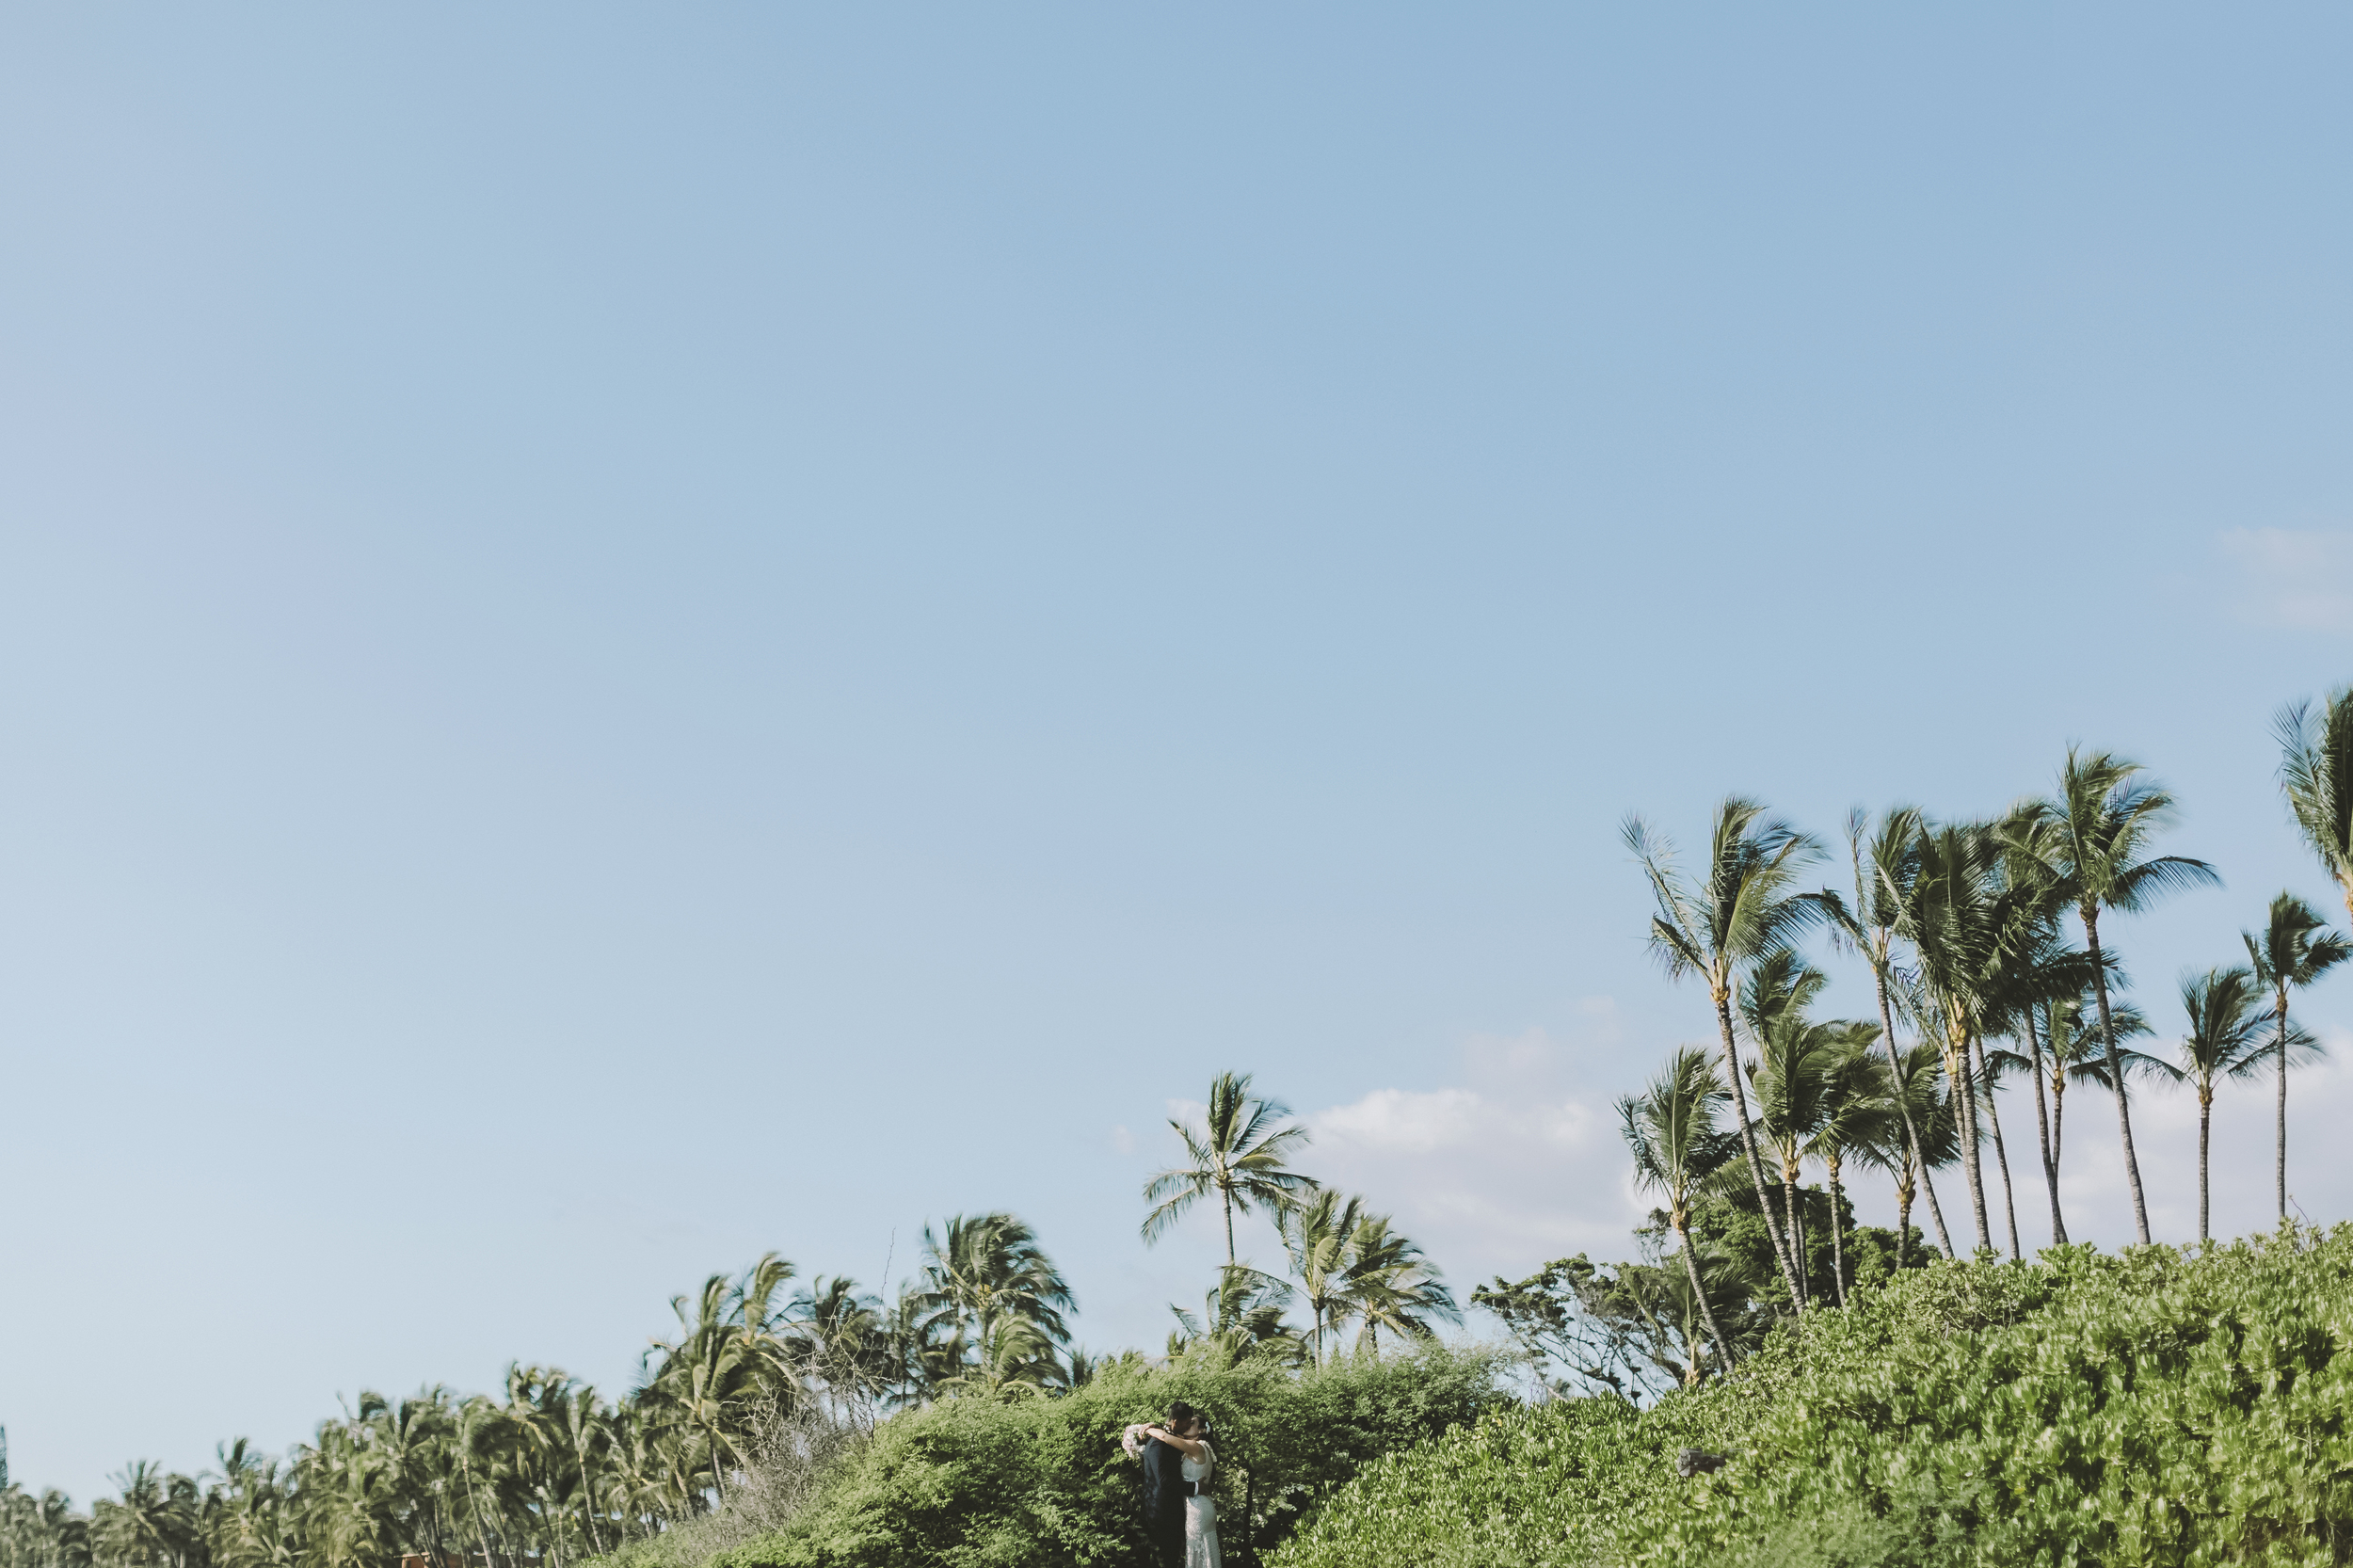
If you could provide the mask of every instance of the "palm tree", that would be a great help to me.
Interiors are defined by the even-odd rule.
[[[2180,856],[2143,857],[2153,837],[2174,817],[2171,794],[2141,776],[2140,765],[2112,754],[2071,747],[2060,772],[2057,795],[2027,808],[2052,829],[2043,848],[2049,872],[2083,924],[2111,1079],[2117,1080],[2120,1134],[2139,1242],[2148,1245],[2151,1236],[2115,1033],[2099,921],[2103,912],[2137,913],[2168,892],[2221,883],[2218,874],[2204,861]]]
[[[2211,1107],[2216,1081],[2224,1077],[2245,1078],[2260,1070],[2269,1054],[2260,1040],[2265,1023],[2262,991],[2252,972],[2243,967],[2214,968],[2183,982],[2181,996],[2190,1027],[2179,1047],[2180,1067],[2172,1076],[2189,1081],[2197,1091],[2200,1108],[2199,1183],[2199,1240],[2209,1240],[2209,1155]]]
[[[2272,992],[2275,1033],[2272,1053],[2277,1068],[2275,1174],[2279,1219],[2287,1219],[2286,1160],[2287,1074],[2295,1043],[2311,1039],[2292,1028],[2289,1016],[2290,990],[2306,986],[2353,954],[2353,944],[2330,930],[2309,904],[2284,890],[2270,903],[2268,923],[2262,933],[2242,933],[2256,982]],[[2304,1047],[2307,1054],[2317,1054],[2316,1042]]]
[[[2045,1178],[2054,1245],[2068,1244],[2058,1183],[2065,1069],[2075,1058],[2060,1048],[2060,1036],[2076,1037],[2080,1004],[2089,991],[2089,955],[2060,939],[2055,902],[2036,913],[2006,965],[1993,1028],[2025,1046],[2024,1052],[1996,1050],[1985,1062],[1989,1089],[2011,1067],[2026,1072],[2034,1096],[2040,1158]],[[2019,840],[2011,837],[2009,861],[2014,880],[2032,882],[2039,874],[2038,862],[2018,851]],[[2117,1008],[2121,1029],[2126,1009]]]
[[[1334,1189],[1322,1188],[1279,1213],[1278,1222],[1293,1273],[1300,1281],[1303,1295],[1311,1314],[1312,1356],[1321,1366],[1325,1327],[1336,1328],[1346,1308],[1346,1280],[1354,1259],[1355,1235],[1365,1215],[1361,1199],[1342,1196]]]
[[[1379,1332],[1385,1327],[1406,1339],[1429,1339],[1435,1335],[1431,1320],[1460,1320],[1460,1311],[1437,1267],[1431,1262],[1418,1245],[1395,1230],[1388,1216],[1368,1214],[1360,1219],[1351,1239],[1351,1257],[1342,1292],[1344,1308],[1363,1322],[1360,1338],[1377,1352]]]
[[[960,1347],[961,1367],[941,1381],[943,1386],[998,1388],[1012,1381],[1031,1381],[1047,1373],[1053,1350],[1069,1340],[1064,1312],[1075,1309],[1075,1297],[1026,1224],[1007,1212],[950,1217],[939,1235],[925,1227],[923,1286],[918,1294],[919,1332],[930,1340],[947,1339]]]
[[[1756,1128],[1778,1160],[1790,1246],[1801,1264],[1808,1255],[1797,1193],[1807,1144],[1821,1127],[1826,1111],[1826,1075],[1839,1033],[1834,1026],[1813,1023],[1805,1011],[1828,981],[1826,976],[1785,949],[1766,956],[1750,971],[1741,991],[1741,1018],[1757,1053],[1748,1067],[1757,1102]],[[1801,1287],[1808,1283],[1802,1267],[1799,1275]]]
[[[1172,1119],[1170,1125],[1182,1141],[1188,1163],[1158,1173],[1144,1185],[1144,1200],[1155,1205],[1142,1224],[1142,1236],[1148,1245],[1156,1240],[1198,1200],[1215,1193],[1223,1208],[1227,1268],[1238,1267],[1233,1223],[1237,1211],[1247,1214],[1255,1202],[1277,1213],[1301,1192],[1314,1190],[1314,1180],[1289,1169],[1286,1160],[1309,1140],[1305,1128],[1297,1125],[1278,1126],[1291,1112],[1280,1103],[1250,1095],[1251,1075],[1227,1072],[1213,1080],[1204,1126],[1199,1130]]]
[[[2007,880],[2002,845],[1986,824],[1946,824],[1923,833],[1920,841],[1920,870],[1900,913],[1899,933],[1913,951],[1926,1016],[1939,1036],[1971,1199],[1977,1247],[1993,1247],[1979,1147],[1983,1140],[1975,1048],[2005,1004],[2005,950],[2020,937],[2027,912]]]
[[[846,1276],[818,1276],[791,1304],[792,1329],[787,1340],[793,1361],[840,1409],[854,1413],[861,1425],[871,1425],[873,1404],[898,1381],[904,1367],[878,1298],[860,1291],[856,1281]]]
[[[1821,1115],[1803,1151],[1824,1166],[1829,1190],[1834,1292],[1839,1306],[1847,1305],[1847,1283],[1843,1257],[1842,1172],[1846,1158],[1907,1137],[1888,1068],[1869,1049],[1879,1036],[1879,1027],[1864,1020],[1826,1026],[1830,1049],[1820,1071]]]
[[[1721,1373],[1732,1367],[1729,1348],[1702,1282],[1690,1230],[1691,1205],[1699,1188],[1736,1158],[1737,1140],[1716,1126],[1716,1109],[1730,1097],[1704,1049],[1680,1047],[1641,1095],[1619,1100],[1623,1134],[1634,1157],[1637,1189],[1657,1191],[1668,1201],[1667,1214]]]
[[[1942,1050],[1935,1041],[1923,1039],[1899,1053],[1890,1083],[1890,1093],[1906,1108],[1905,1135],[1859,1144],[1855,1153],[1894,1176],[1898,1202],[1897,1267],[1907,1265],[1913,1205],[1917,1188],[1925,1187],[1929,1168],[1948,1168],[1960,1160],[1958,1123],[1949,1097],[1944,1093]]]
[[[1851,911],[1834,898],[1824,903],[1839,931],[1871,968],[1890,1073],[1901,1074],[1893,1000],[1909,998],[1909,988],[1895,961],[1895,937],[1920,871],[1919,845],[1926,821],[1916,808],[1899,806],[1885,812],[1874,832],[1867,813],[1858,807],[1849,813],[1847,833],[1855,884],[1855,902]],[[1897,1103],[1914,1166],[1921,1169],[1920,1182],[1941,1248],[1949,1258],[1955,1254],[1937,1196],[1921,1160],[1921,1132],[1913,1123],[1910,1100],[1899,1096]]]
[[[1306,1364],[1309,1349],[1283,1317],[1293,1292],[1283,1280],[1246,1266],[1221,1268],[1219,1282],[1206,1293],[1200,1316],[1172,1304],[1171,1310],[1179,1324],[1166,1342],[1170,1358],[1181,1356],[1228,1368],[1250,1359],[1292,1368]]]
[[[2065,1096],[2071,1084],[2089,1083],[2105,1089],[2110,1086],[2106,1059],[2096,1019],[2096,1001],[2088,984],[2076,995],[2048,997],[2034,1006],[2026,1026],[2039,1043],[2042,1062],[2037,1097],[2047,1088],[2050,1098],[2048,1169],[2055,1185],[2063,1161]],[[2137,1007],[2119,1000],[2112,1006],[2113,1029],[2119,1041],[2145,1037],[2153,1032]],[[2132,1049],[2120,1050],[2127,1074],[2142,1069],[2150,1059]],[[2063,1231],[2054,1240],[2064,1241]]]
[[[749,1424],[760,1401],[781,1396],[790,1370],[778,1329],[782,1316],[776,1296],[794,1271],[792,1265],[772,1253],[762,1256],[736,1281],[719,1273],[708,1277],[690,1308],[685,1295],[672,1299],[681,1334],[675,1341],[656,1341],[648,1355],[660,1358],[639,1391],[638,1399],[691,1434],[696,1467],[708,1469],[714,1497],[726,1497],[725,1475],[749,1464]]]
[[[2353,920],[2353,686],[2333,692],[2316,712],[2309,702],[2298,701],[2282,708],[2275,717],[2275,732],[2282,747],[2280,780],[2295,824],[2340,890]]]
[[[1677,872],[1672,843],[1650,831],[1639,816],[1629,816],[1623,827],[1624,841],[1641,866],[1655,899],[1649,944],[1671,976],[1698,975],[1705,984],[1717,1016],[1724,1074],[1733,1095],[1737,1129],[1761,1213],[1794,1308],[1803,1311],[1804,1293],[1790,1240],[1785,1238],[1767,1194],[1764,1169],[1751,1124],[1734,1031],[1732,1011],[1741,969],[1785,948],[1829,911],[1820,895],[1793,892],[1796,876],[1821,853],[1814,839],[1779,819],[1768,818],[1761,803],[1731,796],[1717,808],[1705,865],[1696,884]]]

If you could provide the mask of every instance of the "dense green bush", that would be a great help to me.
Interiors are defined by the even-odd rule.
[[[1353,1568],[1359,1564],[2056,1564],[2345,1563],[2353,1560],[2353,1229],[2293,1233],[2197,1254],[2150,1247],[2112,1258],[2082,1248],[2049,1253],[2039,1265],[1942,1264],[1785,1329],[1729,1384],[1671,1397],[1648,1413],[1601,1400],[1491,1413],[1477,1424],[1363,1469],[1275,1558],[1276,1568]],[[1684,1445],[1728,1454],[1732,1462],[1716,1476],[1676,1480],[1673,1454]]]
[[[888,1420],[814,1504],[778,1532],[721,1555],[718,1568],[856,1568],[932,1562],[968,1568],[1136,1562],[1143,1545],[1140,1473],[1117,1447],[1123,1426],[1158,1416],[1172,1400],[1184,1400],[1212,1414],[1221,1463],[1213,1476],[1222,1541],[1229,1562],[1254,1564],[1364,1464],[1470,1422],[1501,1402],[1492,1357],[1433,1350],[1414,1355],[1346,1360],[1320,1371],[1293,1373],[1261,1361],[1225,1369],[1117,1368],[1064,1397],[1002,1401],[956,1398]]]

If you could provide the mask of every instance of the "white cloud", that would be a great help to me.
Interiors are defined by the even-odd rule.
[[[1538,1030],[1511,1038],[1475,1037],[1462,1047],[1465,1084],[1424,1090],[1384,1088],[1306,1115],[1314,1154],[1302,1162],[1326,1182],[1364,1195],[1424,1246],[1461,1288],[1498,1272],[1518,1277],[1549,1259],[1585,1249],[1615,1256],[1631,1251],[1630,1230],[1642,1210],[1628,1189],[1613,1112],[1605,1096],[1572,1086],[1568,1048]],[[1612,1033],[1613,1019],[1606,1000],[1591,1012],[1596,1035]]]
[[[2353,632],[2353,534],[2335,531],[2303,531],[2260,528],[2232,530],[2220,536],[2221,548],[2237,567],[2241,581],[2240,612],[2261,624],[2290,629],[2343,632]]]

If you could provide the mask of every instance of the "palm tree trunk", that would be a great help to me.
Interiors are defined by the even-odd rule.
[[[1962,1164],[1969,1187],[1978,1249],[1990,1250],[1993,1244],[1979,1158],[1975,1090],[1965,1035],[1957,1039],[1948,1022],[1944,1055],[1961,1139]]]
[[[1798,1277],[1801,1288],[1800,1310],[1810,1304],[1811,1289],[1801,1215],[1798,1207],[1797,1168],[1784,1160],[1783,1187],[1791,1249],[1798,1264]]]
[[[2054,1049],[2052,1060],[2051,1090],[2052,1094],[2052,1143],[2051,1162],[2055,1173],[2061,1167],[2063,1151],[2063,1107],[2066,1073]]]
[[[1884,971],[1881,966],[1885,960],[1883,952],[1874,967],[1879,1005],[1882,1020],[1883,1039],[1887,1047],[1894,1080],[1898,1086],[1897,1101],[1906,1132],[1907,1143],[1913,1162],[1925,1172],[1926,1164],[1917,1128],[1913,1116],[1908,1095],[1901,1093],[1902,1071],[1892,1022],[1892,1015]],[[1925,1184],[1930,1215],[1939,1241],[1947,1258],[1955,1255],[1932,1184]]]
[[[1841,1191],[1838,1160],[1834,1158],[1826,1160],[1829,1189],[1833,1268],[1834,1297],[1841,1309],[1849,1304],[1843,1258],[1843,1228],[1840,1212]]]
[[[1233,1218],[1233,1200],[1230,1187],[1220,1187],[1223,1203],[1225,1231],[1228,1253],[1227,1269],[1237,1267]]]
[[[1711,1340],[1716,1347],[1720,1375],[1728,1375],[1731,1363],[1729,1352],[1704,1286],[1693,1251],[1687,1217],[1678,1217],[1675,1224],[1687,1271]]]
[[[467,1467],[468,1489],[477,1534],[484,1555],[485,1568],[493,1568],[494,1561],[481,1507],[479,1491],[472,1481],[472,1470],[470,1464]]]
[[[1908,1265],[1908,1248],[1911,1226],[1910,1220],[1914,1193],[1908,1165],[1897,1185],[1899,1211],[1897,1268],[1901,1270]]]
[[[2278,983],[2276,1006],[2278,1060],[2275,1170],[2279,1219],[2283,1224],[2287,1218],[2287,1197],[2285,1161],[2287,1101],[2287,1056],[2288,992],[2286,981],[2282,979]]]
[[[1804,1296],[1768,1196],[1764,1172],[1750,1118],[1738,1063],[1729,1006],[1729,991],[1713,988],[1727,1077],[1736,1104],[1736,1114],[1743,1148],[1763,1219],[1795,1309],[1803,1312]]]
[[[2097,933],[2097,905],[2086,901],[2078,909],[2085,927],[2089,954],[2094,969],[2095,989],[2109,1076],[2117,1102],[2121,1144],[2139,1244],[2148,1245],[2151,1240],[2145,1201],[2134,1142],[2121,1056],[2116,1041],[2102,950]]]
[[[2199,1187],[2199,1240],[2202,1244],[2209,1240],[2209,1171],[2210,1114],[2212,1089],[2209,1083],[2201,1083],[2199,1087],[2200,1108]]]
[[[2010,1249],[2014,1262],[2023,1260],[2016,1221],[2012,1186],[1999,1122],[1994,1085],[1992,1076],[1987,1070],[1981,1039],[1972,1036],[1971,1045],[1976,1070],[1986,1090],[1986,1109],[1997,1156],[1997,1163],[2003,1185],[2006,1218]]]

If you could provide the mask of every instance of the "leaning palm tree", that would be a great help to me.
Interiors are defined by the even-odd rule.
[[[1854,880],[1854,904],[1849,909],[1840,899],[1824,900],[1839,936],[1864,958],[1872,972],[1890,1073],[1902,1071],[1895,1027],[1896,1001],[1910,1001],[1912,989],[1896,961],[1896,934],[1920,869],[1919,844],[1927,824],[1917,808],[1898,806],[1884,813],[1875,830],[1866,812],[1859,807],[1849,812],[1847,834]],[[1955,1253],[1934,1188],[1923,1170],[1920,1181],[1939,1243],[1947,1257]],[[1915,1166],[1922,1164],[1920,1131],[1913,1123],[1909,1100],[1898,1097],[1897,1105]]]
[[[1311,1315],[1312,1357],[1317,1366],[1321,1363],[1326,1327],[1336,1328],[1345,1308],[1347,1273],[1355,1261],[1356,1232],[1365,1215],[1361,1198],[1346,1197],[1330,1188],[1321,1188],[1279,1213],[1278,1224],[1294,1275],[1300,1280],[1302,1296]]]
[[[1717,1109],[1731,1097],[1704,1049],[1688,1046],[1678,1048],[1642,1094],[1619,1100],[1623,1135],[1634,1157],[1637,1189],[1657,1191],[1666,1199],[1668,1222],[1674,1232],[1694,1298],[1715,1349],[1720,1375],[1731,1369],[1730,1351],[1703,1285],[1690,1230],[1691,1207],[1701,1186],[1737,1157],[1737,1140],[1716,1126]]]
[[[2222,1078],[2248,1078],[2260,1070],[2270,1054],[2262,1041],[2265,1022],[2262,989],[2251,971],[2242,967],[2214,968],[2184,981],[2181,993],[2190,1030],[2179,1044],[2179,1067],[2173,1076],[2194,1086],[2200,1105],[2199,1178],[2199,1240],[2209,1240],[2209,1159],[2211,1107],[2216,1084]]]
[[[2284,890],[2271,902],[2267,926],[2260,933],[2242,933],[2256,982],[2272,992],[2275,1037],[2271,1052],[2277,1070],[2275,1178],[2279,1219],[2287,1218],[2286,1160],[2287,1075],[2297,1041],[2311,1039],[2290,1024],[2290,990],[2306,986],[2353,954],[2353,944],[2329,929],[2308,903]],[[2305,1046],[2304,1055],[2318,1054],[2315,1043]]]
[[[1433,1320],[1460,1321],[1460,1309],[1436,1267],[1418,1245],[1392,1228],[1388,1216],[1368,1214],[1358,1222],[1351,1244],[1352,1256],[1342,1294],[1345,1309],[1361,1320],[1360,1341],[1377,1352],[1380,1331],[1385,1327],[1402,1338],[1427,1340],[1434,1336]]]
[[[1183,1143],[1187,1163],[1156,1174],[1144,1188],[1144,1200],[1155,1205],[1142,1223],[1142,1236],[1147,1244],[1155,1241],[1198,1200],[1214,1195],[1222,1206],[1226,1247],[1226,1268],[1238,1267],[1234,1231],[1235,1213],[1249,1213],[1254,1203],[1276,1212],[1317,1183],[1288,1167],[1288,1159],[1309,1140],[1305,1128],[1282,1124],[1290,1113],[1281,1103],[1250,1094],[1251,1075],[1227,1072],[1213,1080],[1204,1125],[1199,1129],[1173,1119],[1169,1124]]]
[[[1762,1161],[1751,1124],[1734,1030],[1733,1006],[1744,968],[1792,945],[1796,937],[1827,916],[1829,906],[1818,894],[1794,892],[1796,877],[1820,852],[1816,840],[1784,821],[1768,817],[1761,803],[1731,796],[1717,808],[1705,863],[1696,881],[1678,871],[1672,843],[1650,830],[1639,816],[1629,816],[1623,827],[1624,840],[1642,869],[1655,899],[1649,946],[1672,977],[1696,975],[1705,984],[1716,1014],[1725,1079],[1733,1096],[1737,1130],[1762,1218],[1793,1305],[1801,1312],[1805,1298],[1795,1252],[1772,1212]]]
[[[2107,752],[2083,752],[2072,746],[2061,770],[2056,795],[2028,808],[2049,825],[2046,866],[2083,924],[2111,1079],[2121,1080],[2099,923],[2103,913],[2137,913],[2169,892],[2219,884],[2220,878],[2207,862],[2182,856],[2145,856],[2151,840],[2175,814],[2170,793],[2142,777],[2140,765]],[[2121,1140],[2139,1242],[2151,1241],[2146,1205],[2133,1138],[2127,1095],[2117,1093]]]

